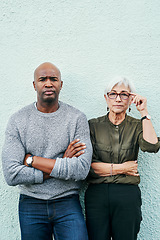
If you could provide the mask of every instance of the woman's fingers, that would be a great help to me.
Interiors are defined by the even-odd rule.
[[[125,173],[126,175],[139,176],[138,172],[137,168],[138,170],[138,165],[137,160],[133,161],[128,161],[124,163],[123,162],[125,169]]]
[[[136,106],[138,111],[142,111],[147,110],[147,99],[144,97],[140,95],[134,93],[130,93],[130,94],[132,97],[132,102],[130,103],[134,103]]]

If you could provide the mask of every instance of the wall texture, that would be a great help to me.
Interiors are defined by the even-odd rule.
[[[4,132],[9,116],[23,106],[32,102],[37,98],[32,86],[33,74],[34,69],[41,63],[45,61],[50,61],[56,64],[61,70],[64,83],[60,98],[64,101],[75,106],[84,112],[88,118],[96,117],[105,114],[106,110],[106,105],[103,96],[103,91],[109,79],[116,75],[125,75],[133,79],[138,93],[147,97],[149,111],[152,116],[153,121],[157,134],[160,135],[160,110],[159,106],[160,88],[160,13],[159,15],[160,4],[160,0],[97,0],[83,0],[79,1],[69,0],[43,0],[39,1],[25,0],[0,0],[0,32],[1,36],[0,45],[0,63],[1,86],[0,97],[1,101],[0,110],[0,116],[1,120],[0,129],[0,152],[4,141]],[[160,153],[156,154],[139,153],[139,169],[141,176],[141,182],[140,186],[142,191],[143,207],[143,220],[139,236],[139,240],[160,240]],[[4,180],[0,164],[0,226],[1,240],[20,239],[20,235],[17,210],[18,206],[18,187],[8,187]],[[139,118],[140,117],[133,105],[131,114]]]

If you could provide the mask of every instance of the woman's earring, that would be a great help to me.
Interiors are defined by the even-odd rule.
[[[107,111],[109,111],[109,107],[107,107]]]
[[[129,112],[131,112],[131,108],[129,106]]]

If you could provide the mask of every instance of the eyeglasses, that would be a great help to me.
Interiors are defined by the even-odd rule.
[[[113,92],[108,92],[107,94],[110,99],[116,99],[118,95],[122,100],[127,100],[129,98],[130,94],[127,92],[119,92],[121,93]]]

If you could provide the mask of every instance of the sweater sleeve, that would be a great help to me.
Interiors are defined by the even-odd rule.
[[[80,141],[86,144],[86,146],[85,153],[78,157],[68,158],[57,158],[56,161],[55,165],[50,175],[51,176],[59,179],[68,180],[76,180],[74,181],[84,180],[87,176],[90,168],[92,155],[92,147],[90,139],[89,128],[87,119],[85,115],[81,114],[77,119],[75,132],[74,137],[74,139],[80,139]]]
[[[11,117],[8,123],[5,134],[5,140],[4,145],[2,151],[2,164],[4,176],[6,181],[8,185],[13,186],[21,184],[29,184],[42,183],[43,181],[43,173],[40,171],[36,169],[27,167],[28,166],[23,165],[23,163],[25,155],[25,148],[21,140],[20,134],[17,126],[14,117]]]

